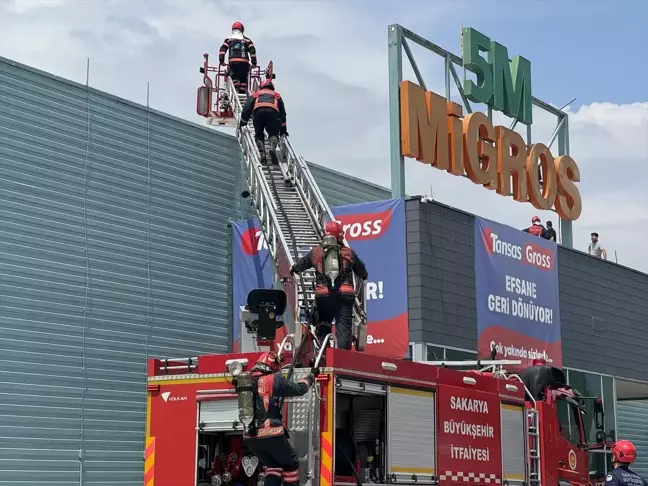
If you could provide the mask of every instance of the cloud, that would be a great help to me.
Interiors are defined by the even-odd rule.
[[[200,83],[198,68],[206,51],[214,58],[234,19],[242,21],[257,47],[261,64],[274,60],[277,76],[276,84],[286,101],[291,139],[298,152],[309,160],[384,185],[390,184],[388,99],[387,24],[399,23],[427,38],[456,38],[447,48],[458,52],[459,36],[454,34],[462,23],[462,7],[455,2],[398,2],[398,9],[390,2],[276,1],[267,9],[267,2],[213,1],[76,2],[24,0],[0,1],[0,51],[6,57],[79,82],[85,82],[86,58],[90,58],[90,84],[94,87],[144,104],[149,81],[151,107],[201,123],[195,112],[195,92]],[[574,245],[585,251],[591,230],[598,231],[611,256],[617,251],[619,262],[648,272],[648,102],[620,105],[608,101],[582,106],[570,113],[571,153],[581,169],[584,213],[574,225]],[[454,177],[410,160],[406,160],[408,194],[432,194],[436,199],[456,207],[519,227],[526,226],[536,210],[528,204],[519,204],[478,187],[466,179]],[[413,45],[414,54],[429,88],[443,95],[445,88],[442,60]],[[532,141],[548,141],[556,122],[536,111]],[[404,59],[405,79],[416,79]],[[555,213],[545,212],[541,218],[557,220]]]

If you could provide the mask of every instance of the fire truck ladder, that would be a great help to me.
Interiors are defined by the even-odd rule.
[[[262,161],[254,139],[253,129],[249,125],[237,131],[237,135],[243,155],[245,179],[250,204],[254,207],[261,224],[261,228],[271,256],[280,275],[287,275],[290,268],[298,258],[320,242],[326,221],[335,219],[303,158],[297,156],[288,139],[282,136],[277,152],[280,163],[275,165]],[[314,304],[315,271],[311,269],[295,277],[296,287],[294,292],[290,285],[284,285],[295,318],[296,328],[296,342],[300,342],[301,332],[300,322],[307,323],[308,313]],[[357,338],[356,350],[363,351],[366,343],[366,317],[364,295],[360,285],[355,287],[357,296],[354,308],[354,334]],[[247,95],[240,95],[236,91],[230,78],[226,82],[228,96],[231,101],[234,117],[238,123]],[[258,89],[258,80],[254,80],[251,91]]]

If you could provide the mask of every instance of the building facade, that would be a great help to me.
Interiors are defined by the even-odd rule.
[[[632,438],[644,451],[637,464],[637,470],[648,474],[647,426],[648,414],[648,354],[644,351],[648,340],[648,275],[611,262],[591,257],[583,252],[558,246],[558,280],[560,305],[563,362],[569,384],[586,396],[600,396],[603,400],[606,416],[607,429],[614,430],[617,438]],[[410,336],[413,358],[420,360],[455,360],[476,358],[477,340],[475,285],[474,216],[442,204],[412,198],[407,201],[406,212],[408,252],[408,287]],[[591,470],[605,471],[605,452],[592,453]],[[587,415],[590,426],[588,440],[595,442],[592,407]]]
[[[227,223],[248,216],[249,208],[239,196],[242,185],[240,151],[233,137],[0,58],[0,482],[36,486],[45,480],[60,485],[141,486],[145,408],[146,357],[190,356],[227,351],[230,341]],[[634,298],[648,292],[644,276],[561,248],[561,295],[564,355],[570,381],[604,397],[608,418],[613,416],[619,435],[628,433],[639,446],[648,448],[647,405],[634,400],[617,404],[618,377],[640,379],[648,364],[635,343],[646,342],[646,311]],[[407,202],[410,334],[413,352],[419,359],[456,359],[475,356],[474,273],[470,216],[438,204],[423,204],[413,199]],[[328,203],[333,206],[390,198],[388,190],[312,164],[311,169]],[[579,279],[590,280],[598,274],[603,280],[594,290],[580,286]],[[624,367],[609,358],[625,349],[630,363]],[[610,343],[594,339],[601,331]],[[576,339],[585,332],[585,346]],[[616,322],[623,315],[627,325]]]
[[[240,149],[234,137],[150,109],[73,82],[0,58],[0,483],[31,485],[47,481],[62,485],[91,484],[95,486],[141,485],[145,410],[146,359],[150,356],[191,356],[228,351],[230,343],[227,223],[244,217],[248,210],[241,195]],[[383,199],[388,191],[365,183],[361,190],[349,191],[358,183],[313,164],[313,172],[331,205]]]

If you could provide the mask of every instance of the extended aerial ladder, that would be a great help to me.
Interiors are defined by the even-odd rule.
[[[309,312],[314,306],[315,273],[312,269],[290,279],[283,279],[297,259],[320,242],[326,222],[335,219],[304,159],[296,154],[287,137],[281,137],[277,152],[279,164],[273,166],[269,160],[262,160],[255,142],[253,130],[250,125],[238,128],[242,110],[248,96],[257,90],[262,78],[275,79],[272,61],[263,72],[258,66],[251,68],[248,94],[237,94],[226,64],[209,66],[209,55],[205,53],[202,71],[204,85],[198,88],[197,113],[206,118],[208,126],[237,127],[236,135],[242,151],[245,183],[245,188],[241,196],[248,198],[257,215],[270,254],[276,266],[275,275],[282,282],[295,323],[295,343],[300,341],[303,326],[308,326]],[[364,288],[356,282],[356,301],[354,307],[354,338],[356,350],[363,351],[366,344],[366,314]],[[215,82],[210,78],[209,73],[214,73]]]

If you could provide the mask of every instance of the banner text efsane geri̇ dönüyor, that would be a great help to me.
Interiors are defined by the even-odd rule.
[[[331,208],[335,216],[345,228],[345,235],[349,244],[366,264],[369,276],[366,286],[368,317],[368,338],[366,352],[391,357],[404,358],[407,354],[409,339],[407,297],[407,274],[405,216],[405,206],[403,198]],[[232,261],[234,324],[234,351],[240,327],[238,308],[245,303],[248,292],[255,288],[270,288],[272,283],[271,272],[272,263],[262,237],[259,222],[255,219],[232,223],[233,257]],[[299,248],[300,255],[306,254],[311,248]]]
[[[562,360],[557,257],[557,247],[556,243],[486,219],[475,217],[475,258],[478,340],[479,355],[483,357],[489,355],[493,346],[497,346],[497,359],[520,359],[525,367],[535,358],[546,358],[553,366],[562,367]]]

